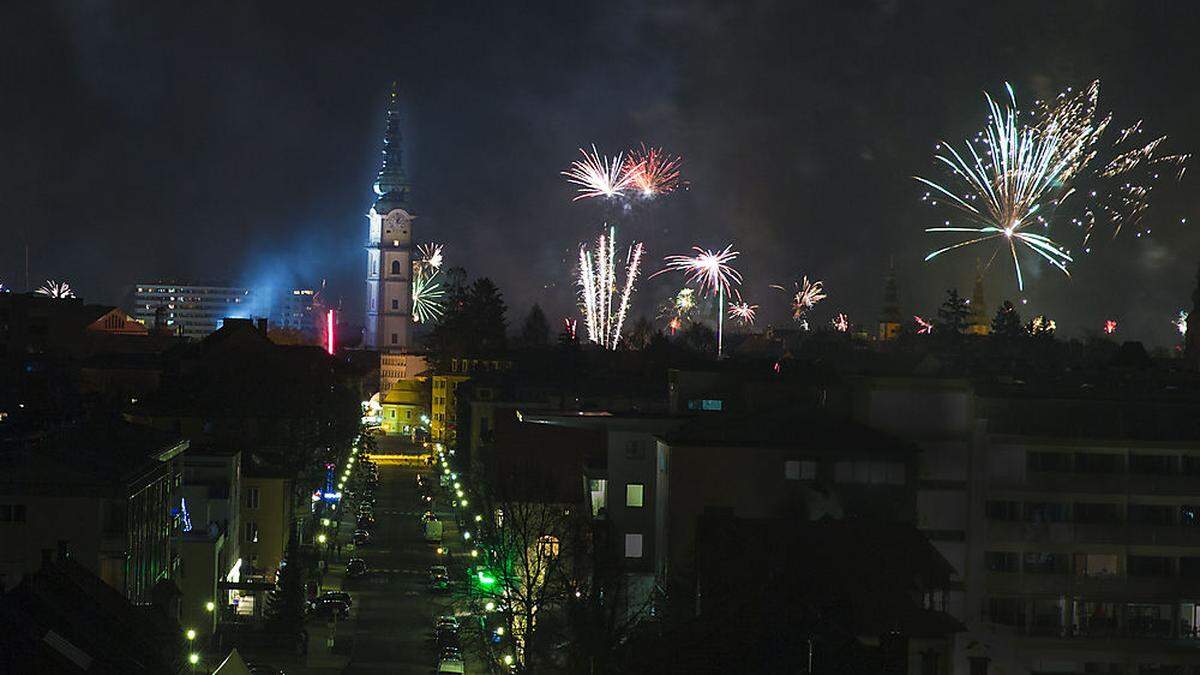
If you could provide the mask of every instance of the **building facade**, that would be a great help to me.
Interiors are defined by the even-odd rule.
[[[374,185],[378,197],[367,215],[369,226],[367,244],[367,298],[364,343],[367,348],[388,352],[401,352],[410,348],[412,324],[411,305],[413,217],[409,210],[410,184],[403,168],[398,92],[393,85],[388,105],[382,165]]]
[[[158,327],[176,334],[195,339],[201,339],[220,328],[225,317],[247,317],[251,295],[250,288],[222,282],[177,281],[154,280],[135,283],[130,291],[129,309],[130,314],[149,328]],[[156,326],[156,321],[161,322],[161,326]]]

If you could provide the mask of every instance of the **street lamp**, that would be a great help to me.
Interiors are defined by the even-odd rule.
[[[490,612],[495,610],[495,603],[491,601],[488,601],[485,605],[485,611],[486,611]]]
[[[193,629],[187,629],[186,634],[186,638],[190,641],[194,641],[196,637],[196,631]]]
[[[499,636],[503,636],[505,634],[505,630],[503,626],[498,626],[494,631],[495,634]]]
[[[482,521],[482,517],[480,514],[476,514],[474,518],[475,522],[480,522]]]
[[[506,654],[503,659],[505,665],[510,665],[510,667],[513,663],[513,656],[510,654]]]
[[[464,507],[468,506],[468,501],[466,498],[462,498],[464,499],[461,499],[460,504],[463,508]]]
[[[325,533],[320,533],[317,538],[318,542],[318,543],[323,544],[322,545],[326,543],[327,539],[327,537]]]
[[[199,660],[199,654],[193,652],[189,654],[188,659],[189,664],[191,665],[193,670],[196,665],[198,664]]]
[[[215,609],[215,604],[212,600],[205,602],[205,607],[206,611],[212,613]]]

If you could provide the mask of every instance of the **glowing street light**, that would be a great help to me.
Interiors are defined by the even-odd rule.
[[[473,549],[471,552],[471,557],[473,558],[477,558],[478,556],[478,549]]]
[[[325,533],[320,533],[317,538],[319,544],[325,544],[327,540],[327,537]]]
[[[505,634],[505,630],[503,626],[498,626],[494,631],[494,633],[498,636],[502,636]]]
[[[188,629],[186,632],[186,638],[190,641],[194,641],[196,637],[197,633],[194,629]]]
[[[474,518],[475,522],[480,522],[482,521],[482,517],[480,514],[476,514]]]
[[[215,609],[215,604],[212,600],[205,602],[205,608],[207,612],[213,612]]]
[[[505,665],[512,665],[514,660],[512,655],[510,654],[506,654],[503,659]]]
[[[194,665],[198,664],[199,660],[199,654],[193,652],[189,654],[188,659],[189,663],[194,666]]]
[[[470,540],[472,535],[469,531],[464,531],[463,536],[464,540]]]
[[[491,612],[495,610],[495,604],[493,601],[489,601],[484,605],[485,611]]]

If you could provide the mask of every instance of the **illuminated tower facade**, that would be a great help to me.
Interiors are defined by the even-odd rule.
[[[888,274],[885,279],[883,302],[878,323],[878,340],[887,341],[895,339],[900,333],[902,326],[902,316],[900,312],[898,290],[894,266],[894,262],[890,262]]]
[[[411,186],[403,168],[398,92],[394,83],[389,98],[381,167],[374,185],[377,198],[368,214],[369,226],[367,245],[367,290],[366,323],[364,341],[367,348],[388,352],[404,352],[410,347],[412,327],[411,304],[412,250],[412,220],[409,202]]]
[[[977,335],[989,335],[991,328],[991,317],[988,313],[988,309],[984,293],[983,276],[982,268],[978,268],[971,300],[967,326],[967,333]]]

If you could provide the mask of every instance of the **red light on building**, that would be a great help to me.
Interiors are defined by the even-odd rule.
[[[335,344],[334,329],[335,325],[334,310],[328,309],[326,317],[326,350],[328,354],[333,355],[335,350]]]

